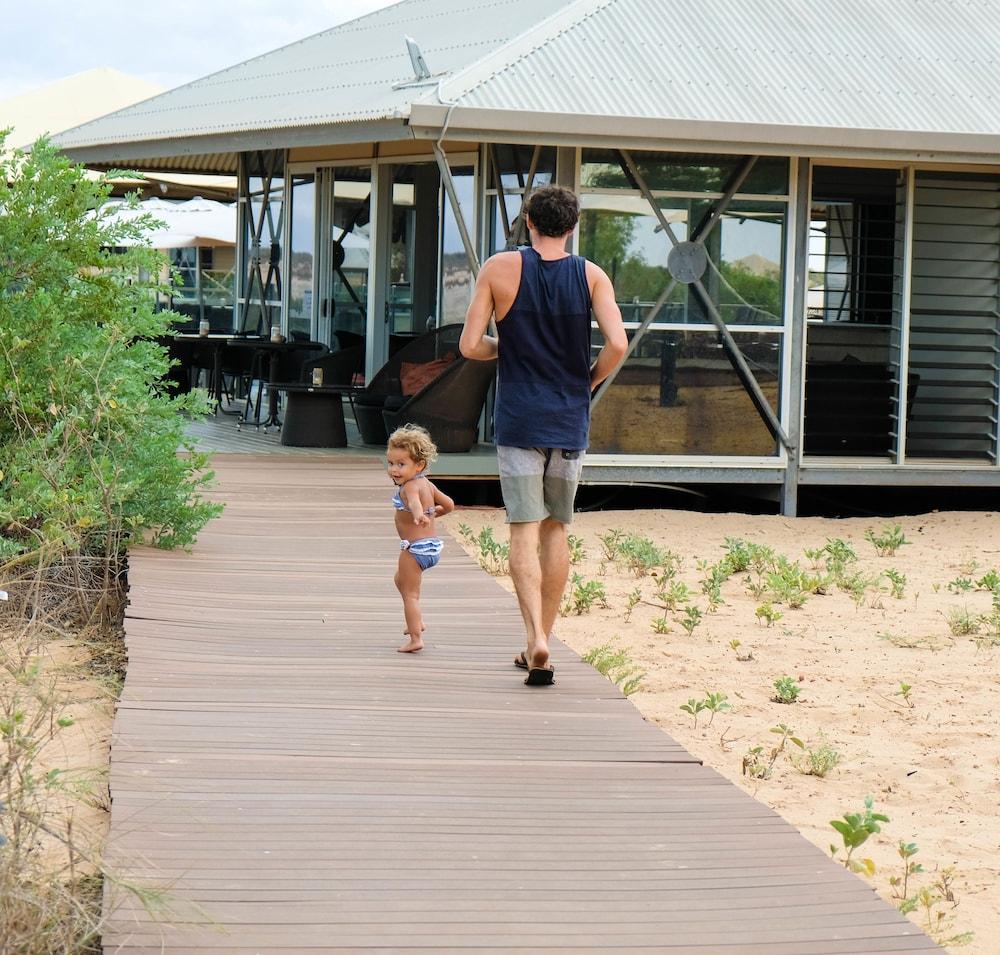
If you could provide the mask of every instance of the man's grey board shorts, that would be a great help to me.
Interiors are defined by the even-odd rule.
[[[497,446],[500,483],[509,523],[522,523],[539,521],[549,518],[568,525],[572,521],[574,500],[582,469],[584,451],[566,451],[554,448],[525,448]]]

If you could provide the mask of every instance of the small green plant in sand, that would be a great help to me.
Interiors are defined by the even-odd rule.
[[[692,635],[694,631],[699,625],[703,616],[702,611],[694,605],[690,605],[684,608],[684,614],[679,621],[680,626],[684,629],[688,636]]]
[[[847,566],[856,562],[858,558],[852,546],[842,539],[833,538],[828,540],[822,550],[827,571],[837,580],[842,576]]]
[[[674,611],[678,610],[681,605],[689,603],[692,595],[690,588],[683,581],[673,580],[664,576],[658,579],[654,593],[658,605],[667,610]]]
[[[662,615],[653,619],[651,623],[651,628],[655,634],[666,634],[671,632],[672,630],[668,616],[665,610]]]
[[[576,565],[582,562],[586,556],[586,552],[583,539],[573,534],[568,534],[567,541],[571,564]]]
[[[796,562],[792,562],[782,556],[777,558],[773,571],[767,576],[767,591],[773,603],[786,604],[789,608],[796,609],[802,607],[810,595],[824,591],[824,582],[821,577],[809,573]]]
[[[890,583],[891,593],[894,598],[899,599],[903,598],[907,581],[907,576],[893,568],[889,568],[883,572]]]
[[[865,534],[865,539],[872,543],[879,556],[894,556],[896,552],[901,546],[910,543],[906,538],[901,525],[897,524],[884,524],[880,535],[876,535],[872,529],[868,529]]]
[[[706,709],[706,701],[691,697],[687,702],[678,706],[681,710],[688,713],[693,717],[694,723],[694,728],[697,729],[698,721],[698,714]]]
[[[909,708],[914,708],[914,702],[912,698],[912,694],[913,686],[903,681],[900,681],[899,688],[893,695],[901,698],[905,705]]]
[[[899,840],[897,847],[897,853],[903,864],[902,874],[898,876],[892,876],[889,880],[893,896],[905,904],[909,897],[909,882],[912,877],[925,871],[921,863],[913,861],[913,857],[919,850],[915,843],[907,843],[903,840]]]
[[[679,707],[683,711],[688,713],[694,718],[694,726],[696,730],[698,723],[698,715],[706,710],[711,714],[707,725],[711,727],[715,714],[730,711],[731,707],[726,693],[707,691],[704,699],[691,698]]]
[[[954,579],[947,584],[947,589],[953,593],[967,593],[972,591],[975,585],[970,577],[959,577]]]
[[[791,676],[784,676],[775,680],[773,684],[775,691],[775,695],[771,697],[772,701],[777,703],[790,704],[796,702],[801,692],[801,688],[797,681]]]
[[[1000,576],[995,569],[991,569],[978,580],[976,582],[976,589],[991,591],[995,593],[1000,591]]]
[[[724,602],[721,592],[722,585],[727,581],[732,574],[732,567],[727,557],[712,565],[705,565],[702,569],[707,572],[707,577],[702,581],[701,589],[708,599],[708,610],[713,613]]]
[[[635,587],[626,597],[626,607],[624,617],[625,622],[628,623],[635,608],[642,600],[642,592],[640,587]]]
[[[787,744],[791,743],[801,749],[805,747],[803,741],[794,734],[794,730],[783,723],[771,728],[770,732],[780,737],[778,743],[769,750],[765,750],[765,746],[759,745],[748,749],[742,760],[742,775],[757,780],[764,780],[771,777],[776,761],[785,750]]]
[[[973,613],[966,607],[953,607],[948,611],[947,620],[952,634],[956,636],[965,636],[978,634],[981,626],[981,617]]]
[[[601,546],[603,561],[610,563],[617,563],[621,555],[621,543],[625,535],[621,529],[613,528],[606,533],[598,536]]]
[[[771,627],[778,620],[784,615],[769,602],[764,602],[755,609],[755,616],[759,623],[765,623],[767,627]]]
[[[854,854],[871,836],[881,831],[881,823],[888,822],[889,816],[875,812],[873,797],[865,796],[863,811],[854,813],[845,813],[840,820],[831,820],[830,824],[841,837],[843,846],[829,845],[832,858],[838,858],[843,850],[844,856],[840,860],[850,871],[871,876],[876,873],[876,865],[871,858],[855,859]]]
[[[617,543],[618,561],[637,577],[647,576],[656,569],[662,569],[665,576],[672,576],[676,569],[679,558],[669,550],[657,546],[650,538],[638,535],[624,535]]]
[[[792,758],[792,764],[801,774],[823,778],[841,762],[841,754],[822,737],[814,747],[807,745],[802,748],[802,753],[797,757]]]
[[[561,612],[564,616],[572,614],[579,615],[589,613],[593,606],[597,604],[603,607],[607,607],[606,593],[604,585],[598,581],[586,581],[579,573],[573,573],[570,582],[570,591],[561,608]]]
[[[752,649],[740,649],[743,645],[740,640],[735,638],[730,640],[728,646],[733,652],[738,662],[748,662],[754,659]]]
[[[458,524],[458,530],[460,535],[475,552],[475,556],[480,566],[493,576],[502,576],[509,573],[509,543],[496,541],[492,527],[483,527],[477,536],[467,524]]]
[[[948,866],[940,870],[934,882],[928,886],[922,886],[914,896],[904,899],[898,907],[905,915],[921,909],[924,929],[931,938],[941,946],[949,950],[968,944],[974,940],[974,932],[954,932],[955,927],[954,910],[958,904],[954,892],[955,866]]]
[[[717,692],[712,692],[705,690],[706,696],[704,702],[705,706],[704,708],[710,712],[708,726],[711,726],[715,716],[717,713],[726,712],[731,710],[731,706],[728,702],[728,698],[725,693]]]
[[[582,660],[591,665],[599,672],[617,685],[626,697],[638,689],[645,677],[645,672],[633,662],[627,650],[610,642],[591,649],[582,656]]]

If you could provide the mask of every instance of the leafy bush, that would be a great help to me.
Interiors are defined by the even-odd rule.
[[[165,350],[155,339],[168,334],[173,315],[154,312],[155,279],[164,263],[161,255],[137,243],[154,222],[147,216],[127,222],[114,218],[106,202],[110,189],[105,179],[92,180],[42,140],[27,155],[15,151],[0,158],[0,494],[0,560],[27,560],[78,552],[105,555],[110,565],[131,541],[142,538],[163,547],[190,546],[200,528],[220,510],[200,493],[212,476],[204,471],[208,456],[195,452],[184,436],[184,413],[205,412],[208,406],[203,393],[171,397],[161,380],[169,368]]]

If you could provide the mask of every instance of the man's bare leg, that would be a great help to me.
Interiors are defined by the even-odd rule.
[[[542,593],[543,581],[539,550],[540,536],[540,522],[510,523],[510,553],[509,558],[510,570],[526,631],[527,644],[526,659],[531,667],[548,667],[549,654],[546,630],[544,626]]]
[[[570,562],[567,529],[567,525],[549,518],[541,522],[539,533],[540,540],[539,553],[541,576],[541,619],[543,630],[547,637],[551,636],[558,615],[569,574]]]

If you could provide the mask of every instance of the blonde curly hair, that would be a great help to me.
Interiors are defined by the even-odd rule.
[[[419,425],[407,424],[395,430],[389,437],[387,447],[391,449],[405,451],[415,463],[427,466],[437,457],[437,449],[428,431]]]

